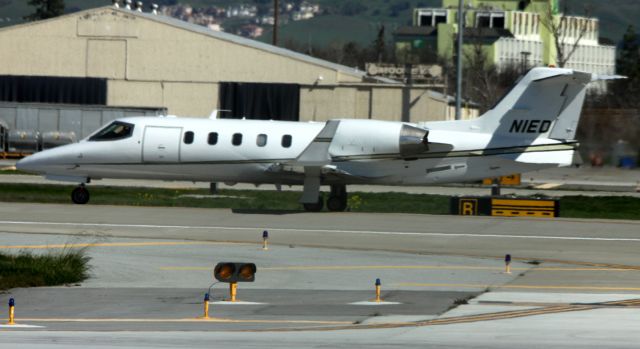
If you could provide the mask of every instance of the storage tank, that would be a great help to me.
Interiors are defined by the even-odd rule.
[[[8,129],[8,125],[4,120],[0,119],[0,153],[2,153],[6,152],[6,145]]]
[[[42,143],[41,144],[41,149],[44,150],[76,142],[76,137],[75,132],[69,132],[51,131],[42,133],[41,138]]]
[[[8,134],[8,152],[29,153],[34,153],[39,150],[40,138],[40,133],[35,130],[10,130]]]

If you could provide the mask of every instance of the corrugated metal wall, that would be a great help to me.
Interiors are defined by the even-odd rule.
[[[4,121],[10,130],[16,130],[46,132],[51,131],[74,132],[77,139],[82,139],[90,134],[106,123],[115,119],[132,116],[154,116],[164,114],[165,110],[161,108],[127,108],[77,105],[60,105],[16,103],[0,103],[0,119]]]

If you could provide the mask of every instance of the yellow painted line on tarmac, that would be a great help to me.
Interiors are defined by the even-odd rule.
[[[261,267],[259,271],[320,271],[343,270],[377,270],[400,269],[427,270],[486,270],[503,271],[504,267],[455,266],[423,265],[410,265],[398,266],[382,265],[364,266],[298,266],[276,267]],[[529,268],[518,267],[511,270],[551,271],[619,271],[621,272],[638,271],[633,269],[592,268],[577,268],[555,267],[542,267],[538,268],[533,266]],[[159,268],[160,270],[171,271],[193,271],[210,270],[211,266],[167,266]]]
[[[179,318],[173,319],[169,318],[159,319],[131,318],[44,318],[19,318],[20,322],[66,322],[119,323],[174,323],[206,322],[229,323],[242,323],[273,324],[306,324],[329,325],[352,325],[353,321],[335,321],[313,320],[279,320],[239,319],[215,318],[214,317],[206,318],[199,317],[197,318]]]
[[[605,286],[583,286],[561,285],[497,285],[475,284],[432,283],[408,283],[395,283],[394,286],[419,287],[448,287],[471,288],[481,288],[504,289],[556,289],[579,290],[615,291],[640,291],[640,287],[627,287]]]
[[[98,247],[132,247],[155,246],[170,246],[193,245],[223,245],[234,244],[236,243],[224,242],[198,242],[194,241],[184,242],[162,242],[157,241],[153,242],[124,242],[102,243],[80,243],[58,244],[36,245],[8,245],[0,246],[0,249],[46,249],[69,248]]]

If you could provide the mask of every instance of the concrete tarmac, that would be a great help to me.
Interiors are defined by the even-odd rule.
[[[0,250],[45,253],[63,248],[86,248],[92,259],[91,278],[77,285],[13,290],[0,296],[0,305],[16,297],[18,324],[40,327],[22,328],[0,326],[0,347],[48,348],[81,346],[136,347],[283,347],[434,347],[497,348],[553,346],[561,348],[606,347],[632,348],[640,338],[637,328],[640,323],[640,259],[636,258],[640,239],[640,223],[623,221],[440,216],[399,214],[307,213],[288,214],[205,209],[28,204],[1,203],[0,208]],[[250,261],[258,264],[257,282],[240,284],[238,294],[242,304],[219,303],[228,297],[226,285],[213,285],[210,321],[197,319],[202,313],[202,297],[212,283],[212,266],[219,261]],[[374,279],[382,278],[384,305],[372,304]],[[512,274],[504,274],[504,254],[513,255]],[[261,249],[262,230],[270,230],[269,250]],[[0,306],[0,319],[7,314]]]
[[[597,168],[587,167],[570,167],[566,168],[555,168],[522,174],[522,182],[520,186],[512,187],[502,187],[502,195],[517,195],[521,196],[540,195],[559,197],[570,195],[601,196],[627,196],[640,197],[640,169],[624,169],[612,167]],[[455,184],[436,186],[392,186],[352,185],[348,186],[349,192],[399,192],[415,194],[454,195],[489,195],[490,187],[472,183],[470,184]],[[105,179],[93,181],[89,186],[142,187],[181,189],[208,189],[210,184],[202,182],[148,180],[127,180]],[[0,183],[51,184],[71,184],[67,182],[58,182],[46,180],[42,176],[5,174],[0,175]],[[218,188],[222,189],[275,190],[274,185],[262,185],[258,187],[250,184],[244,184],[228,185],[224,183],[218,183]],[[0,168],[11,168],[15,163],[10,160],[0,161]],[[301,186],[284,186],[280,189],[287,191],[301,191]]]

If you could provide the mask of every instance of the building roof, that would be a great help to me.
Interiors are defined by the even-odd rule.
[[[464,27],[464,36],[467,37],[495,38],[506,37],[515,37],[509,30],[500,28],[484,28],[468,27]]]
[[[364,79],[372,80],[377,82],[397,84],[397,82],[389,79],[368,76],[366,72],[350,67],[320,59],[266,43],[236,35],[220,31],[215,31],[203,26],[159,14],[157,15],[146,12],[141,12],[108,6],[97,8],[98,9],[87,10],[87,12],[106,8],[134,15],[175,27],[201,34],[222,40],[272,53],[322,67],[335,70],[341,73]]]
[[[101,6],[103,7],[94,8],[68,14],[61,16],[34,22],[29,22],[7,27],[0,28],[0,31],[8,30],[18,27],[35,25],[47,21],[55,21],[62,17],[74,17],[99,11],[105,10],[116,11],[130,15],[133,15],[157,22],[177,28],[186,30],[221,40],[291,58],[300,61],[329,69],[371,82],[394,84],[399,84],[396,81],[384,78],[374,77],[368,76],[365,71],[320,59],[314,57],[276,46],[225,32],[212,30],[206,27],[159,14],[156,15],[148,12],[142,12],[109,6]]]
[[[432,98],[443,101],[450,105],[455,105],[456,101],[455,97],[450,95],[446,95],[440,92],[433,90],[429,90],[428,95]],[[465,106],[475,108],[480,108],[479,104],[471,100],[462,98],[462,102]]]
[[[437,28],[429,26],[404,26],[400,27],[393,32],[393,35],[397,35],[400,36],[404,35],[409,36],[428,36],[437,33]]]
[[[598,40],[598,44],[601,45],[615,46],[616,44],[616,42],[615,41],[605,37],[599,37]],[[638,41],[640,44],[640,39]]]

